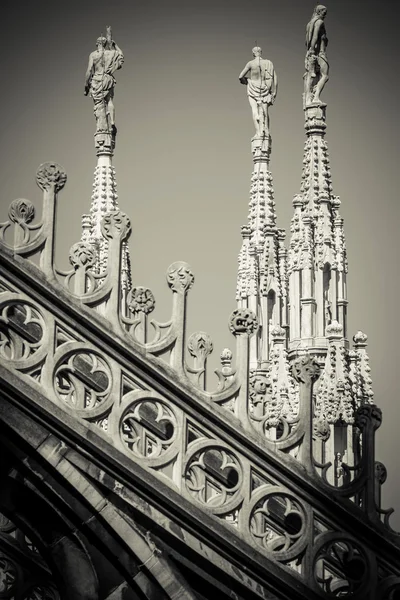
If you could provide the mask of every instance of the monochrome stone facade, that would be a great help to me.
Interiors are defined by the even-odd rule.
[[[306,137],[300,188],[294,199],[289,244],[285,243],[285,230],[278,228],[270,161],[272,145],[268,110],[277,96],[277,74],[258,46],[238,78],[245,84],[256,132],[251,141],[253,164],[247,225],[243,225],[236,291],[237,307],[228,319],[234,348],[222,350],[215,389],[207,386],[207,360],[213,350],[212,338],[202,330],[187,336],[186,316],[189,293],[196,279],[189,265],[179,260],[167,269],[166,282],[172,294],[172,317],[162,324],[152,317],[157,303],[150,289],[132,284],[129,250],[130,218],[119,208],[113,159],[116,139],[113,74],[125,61],[109,27],[89,59],[84,92],[93,98],[96,122],[95,143],[97,158],[90,211],[82,217],[82,237],[70,249],[71,270],[62,272],[55,266],[56,207],[67,178],[62,166],[50,162],[40,165],[35,179],[43,194],[43,218],[35,222],[35,208],[29,200],[13,200],[0,234],[0,597],[18,600],[200,600],[220,598],[277,600],[347,598],[358,600],[395,600],[400,598],[400,535],[389,527],[390,510],[381,506],[381,487],[386,479],[385,465],[375,460],[374,440],[382,415],[374,401],[365,333],[356,331],[350,345],[347,327],[347,257],[339,197],[333,193],[327,142],[327,105],[320,98],[328,78],[326,8],[318,4],[307,26],[303,105]]]

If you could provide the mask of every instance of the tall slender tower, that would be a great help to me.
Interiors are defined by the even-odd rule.
[[[85,95],[90,95],[94,102],[94,113],[96,120],[95,145],[97,157],[97,164],[95,168],[91,208],[89,214],[82,215],[82,241],[91,243],[95,248],[97,256],[96,267],[98,275],[104,273],[106,269],[108,260],[108,241],[102,236],[100,227],[101,221],[105,214],[118,209],[118,199],[115,172],[112,162],[115,147],[117,130],[115,125],[114,88],[116,83],[113,73],[122,67],[124,60],[124,56],[121,50],[112,38],[111,27],[106,27],[106,37],[99,37],[96,43],[97,49],[90,54],[85,83]],[[124,242],[122,264],[122,277],[121,286],[124,298],[131,286],[130,273],[130,261],[128,245]],[[124,301],[121,306],[126,306]]]
[[[248,223],[242,227],[243,242],[239,255],[239,264],[236,296],[238,307],[251,309],[257,316],[260,324],[258,334],[251,340],[250,363],[250,370],[265,371],[270,357],[272,329],[277,326],[286,326],[286,276],[285,267],[286,251],[284,247],[285,232],[277,228],[272,174],[269,166],[271,151],[271,137],[269,129],[268,107],[273,104],[277,91],[277,77],[272,62],[261,58],[262,49],[256,46],[253,50],[253,60],[248,63],[238,77],[242,83],[247,85],[247,93],[252,112],[256,133],[250,142],[254,165],[251,182]]]

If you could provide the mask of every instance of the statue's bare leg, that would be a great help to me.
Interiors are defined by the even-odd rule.
[[[314,97],[314,102],[320,102],[320,95],[326,83],[329,79],[329,66],[327,62],[321,55],[318,59],[318,62],[320,70],[320,78],[315,88]]]
[[[108,113],[110,127],[115,126],[115,109],[112,98],[111,96],[108,100],[107,105],[107,115]]]
[[[256,100],[253,98],[249,96],[249,101],[252,111],[253,120],[255,127],[256,131],[256,135],[259,136],[261,135],[260,120],[260,109],[258,104]]]
[[[306,73],[304,80],[304,85],[305,103],[306,105],[312,102],[313,98],[313,79],[314,79],[310,73]]]
[[[266,103],[262,103],[262,119],[261,132],[266,138],[269,134],[269,121],[268,104]]]

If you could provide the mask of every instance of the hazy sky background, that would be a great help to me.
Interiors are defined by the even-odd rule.
[[[278,72],[279,87],[276,105],[270,110],[273,145],[271,168],[273,174],[279,226],[289,230],[293,195],[299,192],[304,142],[302,99],[302,77],[304,70],[304,32],[315,3],[308,0],[188,0],[51,2],[26,0],[9,3],[2,13],[2,60],[3,76],[0,183],[1,187],[0,220],[5,220],[9,203],[16,197],[29,198],[40,206],[42,200],[33,180],[38,164],[53,159],[65,167],[69,179],[59,201],[57,261],[60,268],[67,266],[69,247],[80,238],[80,215],[89,210],[95,158],[93,138],[95,123],[91,98],[83,97],[84,79],[88,56],[107,24],[112,25],[114,38],[125,54],[124,68],[118,72],[115,100],[118,137],[115,157],[120,207],[131,217],[133,232],[130,243],[134,284],[150,286],[158,300],[155,317],[162,321],[169,318],[171,296],[165,282],[165,270],[176,259],[190,263],[197,281],[189,296],[189,332],[207,330],[214,339],[214,368],[223,347],[235,347],[226,323],[235,305],[237,255],[241,245],[240,226],[246,223],[252,165],[249,141],[254,132],[245,86],[239,85],[238,76],[257,41]],[[393,2],[330,0],[326,22],[331,76],[322,96],[327,103],[328,140],[335,194],[341,195],[349,260],[349,330],[352,336],[359,328],[367,332],[376,403],[383,409],[383,424],[377,435],[377,457],[388,467],[388,480],[384,488],[384,506],[393,505],[397,510],[391,523],[400,530],[400,487],[398,483],[400,412],[398,396],[399,286],[398,280],[399,238],[398,162],[400,139],[398,112],[398,26]]]

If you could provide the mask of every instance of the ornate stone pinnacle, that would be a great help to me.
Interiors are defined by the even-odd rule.
[[[368,338],[368,336],[364,333],[362,331],[358,331],[353,337],[353,340],[355,344],[359,346],[362,345],[366,345]]]
[[[99,37],[96,42],[96,50],[90,54],[85,80],[85,88],[84,93],[91,96],[94,102],[94,112],[96,120],[95,146],[97,151],[97,155],[112,155],[114,150],[117,130],[115,124],[115,110],[113,100],[116,81],[113,75],[115,71],[121,68],[124,61],[123,53],[112,38],[111,26],[106,28],[106,37]]]
[[[342,337],[343,335],[343,327],[338,321],[334,320],[326,327],[326,334],[328,338]]]

